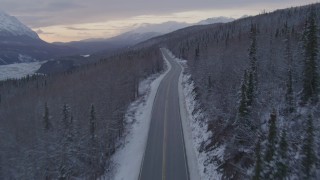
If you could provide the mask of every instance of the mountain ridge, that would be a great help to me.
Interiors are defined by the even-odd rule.
[[[59,42],[55,42],[52,44],[60,45],[64,45],[80,49],[84,53],[94,53],[105,50],[106,51],[111,51],[125,47],[135,45],[156,37],[170,33],[177,30],[196,25],[205,25],[217,23],[226,23],[232,21],[236,19],[221,16],[219,17],[215,17],[200,21],[196,23],[189,23],[173,21],[169,21],[162,23],[155,24],[147,23],[143,23],[137,26],[132,30],[110,38],[95,38],[69,42],[65,43]]]
[[[27,36],[33,39],[40,39],[37,33],[33,31],[28,27],[19,21],[16,17],[8,15],[7,13],[0,11],[0,36]]]
[[[70,55],[77,52],[78,50],[74,48],[63,46],[59,46],[45,42],[38,36],[38,34],[22,23],[15,17],[0,11],[0,65],[25,62],[30,62],[47,60],[57,56]]]

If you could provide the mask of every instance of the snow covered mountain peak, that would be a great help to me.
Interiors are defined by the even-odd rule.
[[[232,18],[220,16],[221,17],[217,17],[209,18],[205,20],[203,20],[197,23],[188,23],[182,22],[170,21],[158,24],[153,24],[147,23],[139,24],[135,25],[135,26],[131,32],[135,33],[139,33],[154,32],[164,34],[172,32],[176,30],[184,28],[189,26],[196,25],[205,25],[217,23],[225,23],[230,22],[235,20],[236,19]]]
[[[167,21],[169,22],[166,22],[158,24],[152,24],[146,23],[138,25],[131,31],[134,33],[143,33],[152,32],[164,34],[174,31],[178,29],[184,28],[189,26],[191,25],[183,22]]]
[[[199,22],[198,25],[205,25],[219,23],[227,23],[235,20],[236,19],[232,18],[220,16],[221,17],[217,17],[209,18],[205,20]]]
[[[28,36],[34,39],[39,39],[39,36],[33,31],[28,27],[20,22],[16,17],[12,16],[9,15],[4,12],[0,11],[0,36],[24,36],[22,35]]]

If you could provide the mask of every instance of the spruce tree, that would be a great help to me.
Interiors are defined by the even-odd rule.
[[[247,96],[247,70],[246,72],[245,70],[244,75],[241,86],[241,93],[239,109],[238,108],[240,118],[244,118],[248,113]]]
[[[269,130],[268,137],[267,148],[265,156],[265,160],[266,162],[270,162],[272,160],[275,153],[276,140],[277,136],[277,131],[276,122],[277,116],[275,112],[276,111],[273,111],[270,116],[269,125]]]
[[[62,108],[62,112],[61,127],[60,131],[62,131],[60,135],[61,138],[59,144],[60,142],[59,162],[58,173],[59,171],[58,179],[69,179],[70,174],[72,170],[72,166],[71,162],[72,162],[71,156],[73,156],[73,150],[72,135],[72,129],[73,117],[71,116],[70,107],[66,104],[64,104]]]
[[[254,171],[254,175],[252,179],[255,180],[259,180],[263,178],[261,178],[262,166],[261,151],[261,145],[260,140],[259,140],[256,146],[255,151],[255,157],[256,159]]]
[[[317,33],[318,33],[316,21],[316,15],[314,7],[312,7],[310,11],[308,19],[306,23],[304,34],[304,52],[305,60],[304,71],[303,92],[303,101],[306,102],[310,100],[315,103],[318,99],[318,80],[319,76],[317,70],[317,64],[318,46],[317,37],[318,39]]]
[[[293,113],[295,109],[294,97],[293,92],[293,85],[292,72],[291,67],[288,71],[287,85],[285,99],[286,97],[286,112],[289,113]]]
[[[283,130],[281,136],[280,142],[279,144],[279,148],[277,154],[278,156],[276,164],[276,177],[281,180],[282,180],[286,179],[288,172],[287,156],[288,150],[288,145],[286,137],[286,130]]]
[[[66,104],[64,104],[63,107],[62,118],[62,122],[64,130],[68,129],[69,128],[70,120],[69,122],[70,112],[69,114],[70,109],[68,105]]]
[[[249,75],[248,85],[246,86],[248,86],[247,89],[247,106],[250,107],[251,107],[252,103],[253,103],[254,93],[254,77],[253,72],[250,72]]]
[[[200,55],[200,48],[199,43],[195,49],[195,59],[198,60]]]
[[[43,137],[43,143],[42,145],[45,153],[44,157],[43,168],[44,166],[44,171],[43,171],[45,179],[50,179],[50,174],[49,176],[50,168],[50,157],[51,151],[50,153],[50,148],[52,148],[52,144],[51,144],[53,140],[49,131],[51,127],[50,118],[49,108],[48,107],[47,103],[46,101],[44,108],[43,122],[44,124],[44,131],[46,132]]]
[[[315,134],[314,131],[313,119],[311,115],[308,116],[308,117],[306,129],[306,135],[303,142],[304,142],[303,146],[302,147],[302,152],[303,156],[302,161],[302,169],[304,174],[304,178],[307,179],[312,179],[312,178],[317,160],[316,158],[316,154],[314,148],[315,148],[314,139]]]
[[[292,71],[292,60],[293,62],[292,56],[291,45],[289,29],[286,23],[286,35],[285,44],[286,42],[285,58],[287,62],[288,66],[288,71],[286,83],[286,93],[285,97],[286,101],[286,112],[289,113],[293,113],[295,109],[294,106],[295,103],[294,102],[293,88]]]
[[[257,78],[257,38],[256,40],[257,33],[257,29],[256,25],[252,24],[251,26],[250,35],[251,44],[249,49],[249,53],[250,69],[249,74],[252,74],[253,78],[253,84],[254,88],[256,88],[257,80],[258,76]]]
[[[267,179],[273,179],[274,177],[275,172],[274,171],[274,163],[275,157],[274,159],[275,154],[276,146],[277,133],[276,120],[277,117],[275,111],[273,111],[270,116],[269,125],[269,131],[267,141],[267,145],[265,155],[265,159],[264,161],[265,165],[264,178]]]
[[[96,118],[94,105],[92,103],[90,113],[90,122],[89,120],[90,126],[90,135],[93,140],[95,137],[95,124]]]
[[[250,67],[248,71],[248,76],[246,93],[247,97],[247,106],[250,107],[251,107],[254,100],[255,92],[255,91],[257,88],[257,65],[257,47],[256,36],[257,32],[256,25],[253,25],[252,23],[251,28],[250,34],[251,44],[249,50],[249,55]]]
[[[49,109],[47,105],[47,103],[45,103],[44,112],[43,120],[44,122],[44,128],[47,132],[49,130],[51,126],[50,123]]]
[[[92,104],[90,108],[89,128],[89,136],[88,140],[89,142],[88,155],[89,153],[88,162],[89,166],[91,167],[90,172],[90,179],[96,179],[97,177],[97,173],[99,170],[101,164],[102,158],[100,151],[101,150],[100,148],[99,141],[96,140],[96,113],[94,105]]]

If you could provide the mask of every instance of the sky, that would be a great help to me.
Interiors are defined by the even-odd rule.
[[[310,3],[319,2],[319,0],[0,0],[0,10],[18,18],[22,22],[37,32],[42,39],[49,42],[65,42],[93,38],[108,38],[129,31],[143,23],[161,23],[171,21],[194,23],[208,18],[222,16],[238,18],[244,15],[255,15],[265,11],[269,12],[278,9],[289,7],[309,4]]]

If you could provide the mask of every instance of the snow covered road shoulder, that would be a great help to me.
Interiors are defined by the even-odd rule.
[[[131,179],[133,180],[138,179],[141,165],[143,158],[147,142],[149,129],[150,125],[153,103],[155,99],[159,85],[162,80],[166,74],[170,71],[171,67],[170,63],[164,58],[166,67],[167,67],[165,72],[159,75],[159,74],[154,75],[141,82],[139,86],[139,91],[142,96],[130,105],[126,114],[126,121],[128,125],[125,130],[129,133],[123,138],[122,143],[123,145],[116,152],[113,156],[112,160],[115,165],[111,173],[106,176],[106,179],[122,180]]]

